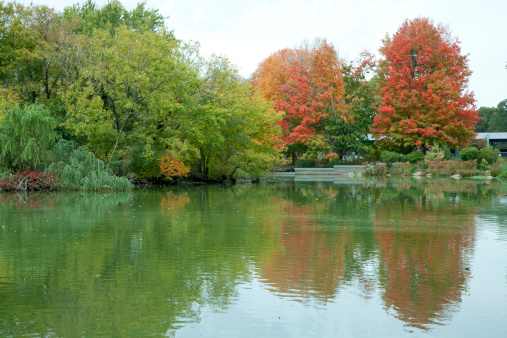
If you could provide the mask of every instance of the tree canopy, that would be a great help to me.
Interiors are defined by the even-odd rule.
[[[177,180],[180,175],[204,181],[262,176],[282,162],[283,155],[291,160],[318,158],[340,159],[353,153],[368,152],[368,133],[373,131],[385,146],[411,151],[417,148],[424,150],[434,144],[460,147],[474,136],[474,130],[500,131],[505,129],[507,104],[503,101],[495,108],[480,108],[478,117],[473,94],[468,89],[469,70],[467,56],[461,54],[459,43],[444,27],[435,25],[427,18],[407,19],[395,34],[384,39],[379,62],[365,51],[352,61],[340,59],[333,43],[319,39],[275,52],[261,62],[251,79],[242,78],[226,57],[212,55],[205,58],[199,51],[199,44],[178,40],[158,10],[148,8],[144,1],[129,11],[119,0],[110,0],[101,7],[91,0],[67,7],[61,13],[45,5],[25,5],[13,2],[0,4],[0,172],[22,170],[27,166],[48,170],[48,165],[58,163],[55,168],[84,172],[86,165],[65,167],[62,161],[50,161],[55,144],[68,144],[57,149],[68,151],[67,158],[81,158],[84,162],[103,161],[94,169],[108,179],[113,173],[134,180]]]
[[[477,124],[476,128],[476,132],[507,132],[507,99],[502,101],[495,107],[480,107],[478,111],[478,115],[482,118]]]
[[[366,74],[374,64],[373,59],[369,56],[361,60],[348,63],[339,59],[333,45],[324,40],[316,39],[313,44],[305,43],[294,49],[283,49],[273,54],[262,62],[254,74],[254,88],[259,91],[261,96],[274,101],[274,107],[284,113],[283,120],[279,123],[283,131],[281,145],[288,146],[289,152],[302,151],[318,151],[333,152],[342,155],[361,147],[361,142],[366,139],[373,112],[372,108],[374,91],[368,90],[374,82],[366,81]]]
[[[46,6],[0,3],[0,80],[2,87],[0,94],[0,136],[3,140],[0,167],[14,171],[25,165],[47,169],[51,161],[42,161],[61,137],[78,144],[71,147],[58,147],[69,152],[68,157],[82,158],[86,163],[89,149],[99,159],[106,163],[104,170],[137,180],[166,178],[173,179],[189,172],[194,179],[209,180],[234,179],[248,175],[256,177],[264,175],[279,161],[280,151],[274,147],[278,139],[280,115],[273,113],[270,103],[252,91],[250,83],[239,76],[236,69],[226,58],[214,56],[205,59],[199,54],[199,45],[178,40],[165,25],[165,18],[156,10],[147,9],[145,2],[128,11],[118,0],[111,0],[102,7],[89,0],[82,4],[66,7],[61,14]],[[179,171],[168,171],[167,163],[178,163]],[[80,171],[87,166],[69,166],[66,170]],[[39,120],[28,120],[35,108]],[[29,161],[24,154],[32,154]]]
[[[392,37],[387,35],[380,50],[382,57],[379,64],[380,107],[373,123],[373,131],[376,136],[382,138],[381,142],[403,148],[419,147],[423,149],[428,148],[435,143],[452,147],[464,146],[470,138],[474,137],[474,128],[478,120],[474,96],[468,89],[468,82],[471,72],[468,66],[468,59],[466,55],[462,55],[458,40],[452,37],[448,29],[440,25],[435,26],[431,20],[426,18],[417,18],[413,20],[406,20]]]

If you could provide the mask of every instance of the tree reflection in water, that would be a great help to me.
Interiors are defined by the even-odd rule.
[[[385,309],[410,326],[424,329],[444,321],[459,307],[469,279],[469,267],[476,239],[476,215],[483,209],[488,209],[492,200],[506,193],[498,185],[468,180],[454,181],[404,179],[399,181],[361,181],[357,184],[310,183],[294,182],[260,185],[185,187],[117,193],[0,194],[0,335],[46,335],[67,336],[124,334],[134,336],[170,333],[189,323],[198,322],[204,308],[225,312],[238,298],[239,286],[259,278],[267,288],[280,297],[308,303],[315,301],[320,306],[340,301],[339,293],[346,288],[358,290],[366,301],[378,296]]]

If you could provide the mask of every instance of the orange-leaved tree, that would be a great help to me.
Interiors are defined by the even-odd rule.
[[[465,145],[470,138],[474,137],[474,127],[479,119],[473,93],[468,90],[468,80],[471,73],[466,55],[462,55],[458,40],[452,37],[448,29],[440,25],[435,26],[429,18],[418,18],[411,21],[407,19],[392,38],[387,35],[380,50],[382,57],[378,70],[380,94],[380,107],[372,125],[375,136],[382,137],[380,142],[407,150],[418,147],[423,151],[435,144],[446,145],[452,148]]]
[[[327,140],[326,129],[330,118],[337,116],[341,117],[347,124],[351,121],[346,118],[347,112],[344,108],[344,84],[341,71],[341,65],[333,45],[324,40],[318,40],[312,45],[304,44],[297,48],[281,50],[273,54],[261,63],[254,74],[254,88],[265,98],[273,101],[276,109],[284,112],[283,120],[279,122],[283,130],[281,146],[290,146],[289,152],[294,153],[295,149],[304,149],[307,144],[316,139]],[[320,144],[325,148],[328,146]]]
[[[175,156],[172,151],[166,150],[159,160],[159,165],[162,175],[169,179],[173,179],[180,176],[185,176],[191,171],[185,164],[181,158],[181,156]]]

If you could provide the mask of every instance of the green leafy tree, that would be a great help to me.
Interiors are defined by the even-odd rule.
[[[363,52],[358,59],[348,64],[342,64],[342,71],[345,91],[344,98],[345,109],[348,111],[347,120],[337,114],[330,114],[325,127],[327,134],[327,138],[333,152],[337,153],[340,157],[353,151],[358,152],[364,151],[367,147],[368,138],[367,136],[372,124],[376,109],[375,104],[375,93],[377,89],[377,78],[367,80],[368,75],[374,71],[375,63],[373,56],[366,52]]]
[[[476,127],[476,132],[485,132],[489,131],[489,124],[492,116],[497,112],[497,108],[491,107],[480,107],[478,110],[478,116],[482,118],[477,124]]]
[[[82,50],[81,61],[83,65],[78,81],[70,86],[65,96],[68,112],[68,119],[65,124],[76,136],[85,137],[90,148],[101,157],[108,157],[108,168],[118,149],[121,157],[127,154],[126,149],[139,142],[146,145],[145,156],[152,155],[151,143],[160,141],[172,118],[182,106],[178,94],[185,78],[185,66],[180,60],[177,41],[165,34],[130,30],[124,26],[120,26],[115,31],[114,37],[104,30],[94,30],[92,37],[81,36],[78,47]]]
[[[495,107],[480,107],[478,111],[479,111],[479,117],[482,117],[482,120],[478,122],[476,129],[477,132],[507,132],[507,100],[503,100]]]
[[[75,73],[75,65],[72,60],[75,50],[72,46],[75,38],[74,31],[77,23],[62,19],[53,9],[46,6],[35,5],[25,6],[15,3],[0,3],[0,78],[4,87],[8,88],[21,99],[29,103],[44,102],[53,98],[65,82],[72,77],[70,73]]]
[[[226,58],[213,56],[207,61],[197,57],[193,63],[194,67],[199,70],[201,82],[192,98],[192,102],[185,108],[185,119],[182,123],[182,132],[184,140],[181,146],[182,152],[193,167],[192,174],[195,178],[203,180],[215,180],[232,179],[243,176],[260,176],[273,167],[280,154],[274,147],[280,131],[276,123],[280,119],[279,115],[272,112],[270,104],[252,92],[251,85],[239,77],[236,70]]]
[[[490,117],[488,125],[488,131],[493,132],[507,132],[507,100],[503,100],[497,105],[496,109]]]
[[[128,29],[137,31],[144,30],[155,32],[160,31],[164,29],[164,17],[160,14],[158,9],[146,9],[146,1],[139,3],[135,8],[130,11],[127,10],[119,0],[112,0],[106,3],[103,7],[99,7],[95,2],[88,0],[81,5],[77,4],[65,8],[63,12],[63,17],[72,20],[77,20],[79,24],[78,32],[89,35],[92,34],[94,29],[103,29],[108,30],[113,36],[117,28],[125,25]]]

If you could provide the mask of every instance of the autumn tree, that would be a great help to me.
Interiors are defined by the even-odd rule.
[[[336,51],[331,43],[318,39],[312,44],[304,43],[297,48],[280,50],[270,56],[260,64],[253,76],[253,85],[263,98],[273,100],[275,109],[284,112],[284,119],[279,123],[283,130],[282,143],[295,160],[297,154],[305,153],[305,156],[313,157],[320,153],[331,152],[341,157],[353,151],[360,152],[366,148],[367,137],[376,109],[375,104],[376,78],[371,76],[375,69],[376,64],[372,55],[364,51],[355,61],[347,62],[339,59]]]
[[[296,48],[287,48],[277,51],[261,62],[253,74],[253,86],[260,94],[263,99],[275,101],[282,98],[280,91],[280,87],[290,80],[289,74],[292,67],[297,63],[300,65],[301,69],[309,70],[312,57],[310,49],[307,42]]]
[[[386,36],[380,50],[382,58],[379,64],[380,107],[373,123],[373,133],[384,144],[406,149],[420,147],[423,151],[435,143],[451,147],[464,146],[468,140],[474,136],[474,128],[478,119],[474,96],[468,89],[468,82],[471,72],[468,67],[468,57],[462,54],[458,40],[452,37],[449,30],[441,25],[435,26],[431,20],[426,18],[418,18],[413,20],[406,20],[392,37]]]
[[[347,112],[343,105],[344,101],[344,83],[342,77],[341,63],[333,46],[325,40],[317,40],[312,44],[304,43],[299,47],[292,49],[284,49],[273,54],[261,63],[254,74],[254,88],[259,91],[261,96],[274,101],[274,107],[278,110],[284,112],[284,119],[279,123],[283,130],[282,145],[288,147],[288,152],[294,156],[298,152],[303,152],[309,149],[320,150],[329,148],[326,131],[326,126],[330,121],[326,118],[345,117],[342,121],[350,122],[346,116]]]

